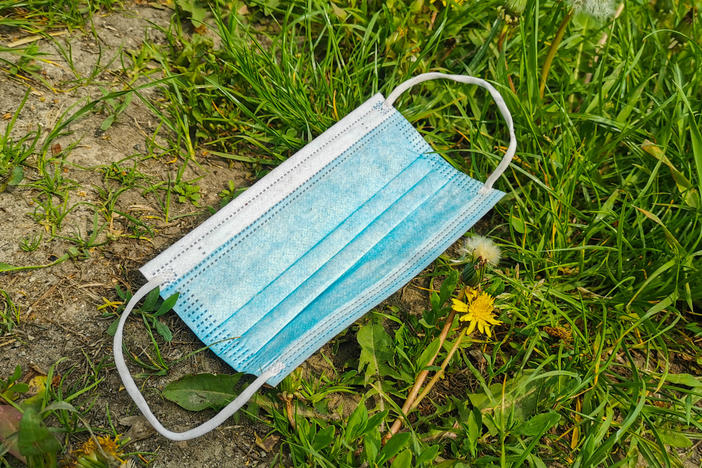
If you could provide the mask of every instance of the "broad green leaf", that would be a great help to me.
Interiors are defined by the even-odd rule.
[[[382,449],[380,453],[379,463],[381,464],[387,461],[396,455],[408,444],[410,440],[411,434],[406,432],[396,433],[392,438],[390,438]]]
[[[76,408],[68,402],[64,401],[56,401],[45,407],[42,413],[53,411],[63,410],[64,411],[77,412]]]
[[[441,304],[439,295],[435,292],[430,293],[430,303],[432,310],[438,312],[440,309]]]
[[[153,311],[155,307],[159,297],[160,291],[158,287],[148,293],[140,309],[145,312],[149,312]]]
[[[666,382],[679,385],[683,385],[695,388],[698,387],[702,387],[702,377],[695,376],[687,373],[681,373],[677,374],[667,374],[665,378]]]
[[[6,389],[2,392],[0,392],[0,397],[8,401],[14,401],[20,393],[21,394],[26,393],[29,388],[27,384],[22,382],[14,382],[4,388]]]
[[[691,447],[693,443],[686,435],[680,432],[675,431],[671,430],[660,430],[658,434],[662,441],[666,444],[676,448],[686,449]]]
[[[351,441],[363,433],[367,423],[368,415],[364,400],[361,400],[356,408],[349,417],[345,432],[347,441]]]
[[[523,219],[513,214],[510,217],[510,224],[515,231],[520,234],[524,234],[526,231],[526,224]]]
[[[24,399],[21,403],[21,408],[26,408],[33,405],[36,409],[40,409],[45,397],[47,376],[43,375],[37,375],[31,379],[28,385],[27,392],[32,395]],[[45,411],[50,410],[52,406],[63,403],[73,408],[69,403],[63,402],[55,402],[43,410]]]
[[[119,318],[116,318],[110,325],[107,330],[106,332],[109,336],[113,336],[116,334],[117,328],[119,324]]]
[[[205,373],[199,374],[187,375],[180,379],[167,385],[163,392],[163,397],[190,411],[200,411],[208,408],[219,409],[225,406],[237,396],[236,386],[242,374],[224,375],[219,375]]]
[[[10,379],[11,382],[14,382],[21,378],[22,374],[22,368],[20,365],[16,365],[16,366]]]
[[[170,342],[173,337],[172,333],[168,326],[159,320],[155,318],[154,324],[156,331],[162,336],[165,341]]]
[[[158,317],[163,315],[172,309],[176,303],[179,297],[179,293],[175,293],[167,298],[160,306],[154,315],[154,316]]]
[[[389,468],[410,468],[412,465],[412,454],[409,449],[406,449],[400,453],[395,458]]]
[[[202,7],[200,3],[195,0],[176,0],[175,2],[178,6],[191,15],[191,20],[192,24],[196,27],[201,26],[208,12],[207,9]]]
[[[378,430],[372,432],[365,435],[363,439],[364,450],[365,450],[367,460],[372,461],[376,459],[381,447],[381,440],[380,435]]]
[[[295,415],[296,427],[297,433],[304,439],[310,440],[316,431],[316,425],[311,425],[308,419],[298,414]]]
[[[16,186],[20,184],[24,177],[24,172],[22,166],[19,165],[14,167],[7,183],[10,186]]]
[[[360,328],[357,335],[358,342],[361,347],[361,351],[359,359],[359,373],[365,368],[365,372],[364,383],[368,383],[373,376],[382,376],[386,374],[388,368],[387,363],[391,361],[393,357],[392,348],[392,340],[385,330],[382,325],[376,322],[370,322]]]
[[[437,443],[437,445],[433,445],[423,450],[417,458],[416,463],[417,466],[421,466],[423,464],[427,464],[433,462],[439,452],[440,447]]]
[[[364,429],[362,433],[367,433],[372,430],[378,427],[381,423],[387,416],[389,410],[384,410],[386,411],[379,412],[368,418]]]
[[[439,339],[437,338],[430,343],[424,350],[417,361],[417,371],[420,371],[426,367],[431,359],[436,353],[439,349],[440,343]]]
[[[467,423],[467,433],[469,445],[469,449],[473,457],[477,456],[477,442],[482,434],[482,414],[478,408],[474,408],[469,415]]]
[[[559,422],[561,417],[558,413],[552,411],[547,413],[538,414],[529,419],[527,422],[521,425],[516,428],[517,433],[528,436],[538,436],[544,433]]]
[[[335,427],[332,425],[330,425],[325,428],[319,431],[316,435],[312,444],[313,448],[316,450],[321,450],[327,447],[333,442],[335,434]]]
[[[48,454],[56,454],[61,448],[59,442],[44,424],[40,415],[35,409],[30,407],[25,410],[19,425],[18,447],[22,455],[29,457],[43,457]]]
[[[104,119],[100,127],[100,130],[104,132],[105,131],[111,127],[117,115],[113,114],[109,116],[105,119]]]
[[[443,282],[441,286],[439,295],[441,305],[445,304],[451,297],[453,293],[456,288],[458,282],[459,274],[457,270],[451,269],[448,274],[446,278]]]

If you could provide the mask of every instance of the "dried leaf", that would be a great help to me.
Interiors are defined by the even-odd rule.
[[[255,432],[255,444],[266,452],[270,452],[272,450],[279,440],[279,436],[274,435],[270,435],[264,439],[261,439]]]
[[[0,445],[7,449],[9,453],[21,461],[26,464],[26,459],[20,454],[17,442],[17,438],[16,434],[19,429],[19,425],[22,415],[17,409],[9,405],[0,405]]]
[[[20,451],[23,455],[31,457],[44,457],[48,454],[57,454],[61,449],[61,445],[53,434],[45,425],[39,412],[31,407],[25,410],[19,425],[19,432],[17,444]]]
[[[130,427],[124,436],[132,441],[137,441],[145,439],[155,434],[156,432],[153,428],[143,416],[130,416],[119,419],[119,424]]]

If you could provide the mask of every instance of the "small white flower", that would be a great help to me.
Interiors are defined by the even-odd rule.
[[[475,235],[466,239],[462,253],[464,255],[472,255],[477,258],[479,257],[483,259],[488,263],[495,265],[499,262],[501,255],[501,250],[492,240],[480,235]]]
[[[615,14],[615,8],[613,0],[567,0],[573,9],[577,12],[586,14],[599,20],[603,20]]]

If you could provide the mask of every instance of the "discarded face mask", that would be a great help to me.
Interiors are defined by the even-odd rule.
[[[507,168],[517,148],[512,119],[500,93],[486,81],[468,76],[425,73],[400,84],[386,99],[377,93],[195,229],[140,269],[149,281],[134,294],[121,317],[114,339],[115,362],[125,388],[143,414],[160,434],[175,441],[195,438],[217,427],[240,408],[266,382],[274,386],[334,336],[412,279],[485,215],[504,194],[491,186]],[[178,434],[164,428],[154,416],[127,369],[122,350],[123,327],[130,312],[142,297],[158,286],[164,298],[180,293],[174,310],[205,344],[235,370],[259,376],[233,401],[203,425]],[[393,105],[399,95],[415,84],[432,79],[447,79],[487,88],[508,126],[511,143],[497,168],[483,184],[458,171],[440,157]]]

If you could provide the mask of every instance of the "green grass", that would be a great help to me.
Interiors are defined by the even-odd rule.
[[[1,289],[0,290],[0,336],[11,332],[20,325],[21,310],[12,300],[8,293]]]
[[[169,220],[170,198],[197,204],[200,184],[183,179],[186,164],[198,164],[202,151],[245,164],[259,178],[379,90],[387,95],[401,81],[426,71],[469,73],[490,80],[504,96],[513,113],[519,144],[516,159],[497,187],[508,193],[479,228],[503,247],[502,263],[487,271],[486,284],[496,296],[501,324],[491,340],[471,340],[459,349],[446,370],[446,377],[408,417],[399,433],[383,446],[380,439],[394,421],[441,328],[453,286],[420,311],[386,303],[333,340],[327,362],[334,367],[334,375],[305,378],[296,371],[274,391],[263,392],[249,408],[249,415],[264,421],[281,440],[276,460],[287,466],[472,466],[634,466],[675,467],[698,461],[702,427],[702,363],[700,309],[702,302],[702,93],[702,33],[691,2],[628,2],[618,18],[599,22],[578,13],[568,25],[550,69],[543,99],[539,94],[540,77],[549,48],[568,9],[564,3],[528,1],[518,20],[503,21],[502,2],[390,2],[351,0],[329,1],[250,2],[246,16],[218,9],[205,20],[221,39],[221,47],[191,30],[191,10],[181,9],[167,32],[169,48],[148,45],[133,54],[132,73],[151,60],[164,71],[165,108],[152,107],[173,135],[165,154],[181,155],[176,179],[154,189],[163,195],[164,220]],[[431,81],[402,97],[395,105],[447,160],[476,179],[484,180],[504,152],[506,129],[483,90]],[[105,168],[102,175],[114,186],[104,193],[105,212],[110,213],[122,186],[139,182],[138,164],[133,167]],[[443,255],[425,275],[437,291],[461,268]],[[345,394],[354,404],[350,417],[331,408],[329,394]],[[571,339],[557,339],[549,330],[568,330]],[[369,368],[362,356],[377,357],[378,366]],[[169,367],[160,359],[157,368],[143,368],[160,372]],[[151,333],[157,359],[160,337]],[[449,351],[452,334],[437,362]],[[110,107],[118,116],[121,100]]]
[[[34,152],[39,138],[39,131],[31,132],[18,139],[12,138],[10,134],[26,102],[29,92],[27,92],[18,108],[11,117],[5,128],[3,133],[0,137],[0,193],[4,192],[8,185],[15,186],[21,182],[24,176],[24,172],[22,166],[23,162]]]
[[[99,9],[108,9],[120,4],[114,0],[0,0],[0,27],[11,28],[18,28],[28,32],[37,33],[45,32],[53,28],[71,26],[78,27],[82,26],[91,13]]]

